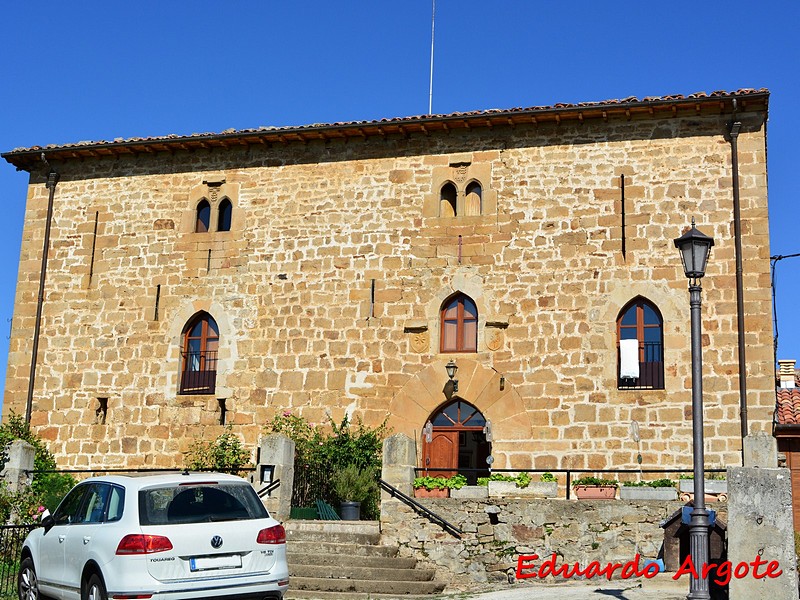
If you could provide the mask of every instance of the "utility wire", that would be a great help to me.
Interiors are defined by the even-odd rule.
[[[774,364],[777,364],[778,344],[779,335],[778,326],[778,315],[776,301],[776,269],[777,263],[781,260],[800,257],[800,253],[794,253],[796,254],[784,255],[776,255],[770,257],[771,269],[771,278],[772,300],[774,335]]]

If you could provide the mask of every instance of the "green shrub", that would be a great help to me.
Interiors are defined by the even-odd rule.
[[[191,446],[189,451],[186,455],[186,468],[195,471],[217,471],[233,473],[240,476],[244,474],[243,467],[249,462],[250,456],[240,440],[232,431],[231,426],[227,426],[225,431],[212,441],[197,441]]]
[[[540,481],[543,482],[558,482],[558,478],[556,476],[549,472],[544,472],[540,477]]]

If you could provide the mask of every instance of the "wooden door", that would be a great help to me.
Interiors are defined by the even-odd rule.
[[[454,471],[436,471],[436,469],[458,469],[458,454],[459,444],[458,431],[440,431],[434,430],[432,434],[432,438],[430,443],[423,441],[423,467],[427,469],[427,474],[435,477],[439,476],[446,477],[451,477],[457,473]]]
[[[794,527],[795,531],[800,531],[800,439],[796,438],[778,438],[778,450],[786,455],[786,466],[790,471],[792,495]]]

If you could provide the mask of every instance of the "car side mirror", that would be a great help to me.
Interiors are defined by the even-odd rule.
[[[41,524],[44,528],[46,533],[54,526],[55,522],[53,516],[49,514],[45,514],[41,520]]]

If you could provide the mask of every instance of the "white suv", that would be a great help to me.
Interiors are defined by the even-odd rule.
[[[195,473],[145,476],[108,476],[86,479],[70,491],[53,515],[43,519],[42,526],[29,534],[23,545],[18,583],[20,600],[36,600],[42,597],[83,600],[132,599],[180,600],[217,598],[227,600],[281,600],[288,587],[288,572],[284,528],[270,516],[250,484],[238,477],[216,473]]]

